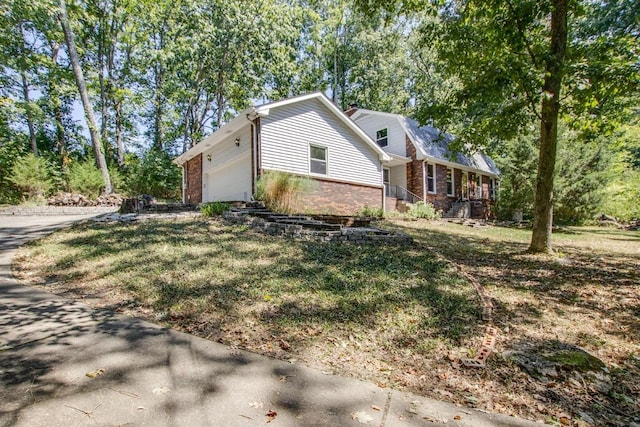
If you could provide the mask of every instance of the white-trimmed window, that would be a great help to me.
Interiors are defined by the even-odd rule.
[[[450,196],[454,196],[454,173],[453,168],[447,168],[446,177],[447,191],[447,195]]]
[[[430,163],[426,163],[427,189],[428,193],[436,193],[436,183],[435,168],[436,168],[435,164]]]
[[[383,182],[385,186],[389,186],[390,184],[390,169],[386,168],[383,168]]]
[[[376,140],[377,144],[381,147],[386,147],[388,144],[388,128],[384,128],[377,131],[376,132]]]
[[[309,169],[311,174],[323,175],[327,175],[328,168],[327,165],[327,149],[328,148],[314,145],[309,145]]]
[[[481,199],[483,198],[483,194],[482,188],[483,184],[482,183],[482,176],[479,174],[475,174],[475,198],[477,199]]]
[[[489,194],[491,199],[494,200],[496,199],[496,182],[495,178],[490,178],[489,183]]]

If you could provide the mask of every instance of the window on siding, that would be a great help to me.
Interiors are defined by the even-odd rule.
[[[327,175],[327,147],[322,147],[310,145],[310,172],[314,174]]]
[[[427,176],[427,191],[430,193],[435,193],[436,191],[435,176],[435,165],[433,164],[428,163],[426,164]]]
[[[388,128],[383,128],[385,129],[378,130],[376,133],[376,140],[377,144],[381,147],[384,147],[388,145]]]
[[[454,180],[453,169],[451,168],[447,168],[446,178],[447,188],[447,195],[452,196],[454,195]]]
[[[390,170],[386,168],[383,168],[383,182],[385,185],[389,185],[390,183]]]

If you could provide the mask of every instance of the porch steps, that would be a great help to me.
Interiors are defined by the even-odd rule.
[[[465,202],[454,202],[449,210],[443,214],[443,218],[471,218],[471,203],[467,201]]]

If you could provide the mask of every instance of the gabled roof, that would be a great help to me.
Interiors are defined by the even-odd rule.
[[[250,107],[242,112],[232,120],[220,128],[173,161],[180,166],[187,161],[220,142],[222,139],[248,125],[257,117],[265,117],[269,115],[270,110],[291,104],[315,99],[319,101],[359,137],[373,150],[377,153],[380,161],[390,161],[391,157],[381,148],[372,139],[321,92],[314,92],[312,93],[293,97],[256,106]]]
[[[415,147],[417,152],[416,156],[418,160],[428,160],[449,165],[460,166],[470,169],[481,171],[487,174],[496,176],[500,175],[500,171],[491,158],[482,153],[478,152],[472,155],[467,155],[459,152],[453,153],[449,150],[449,145],[455,138],[454,136],[430,126],[420,126],[418,122],[412,119],[397,114],[359,109],[351,117],[355,122],[359,117],[369,115],[377,115],[392,118],[398,121],[406,134]]]

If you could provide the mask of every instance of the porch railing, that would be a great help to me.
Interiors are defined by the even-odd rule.
[[[419,201],[423,201],[423,199],[415,194],[409,191],[405,188],[400,186],[395,185],[391,185],[385,184],[385,193],[386,197],[390,197],[409,202],[410,203],[416,203]]]

